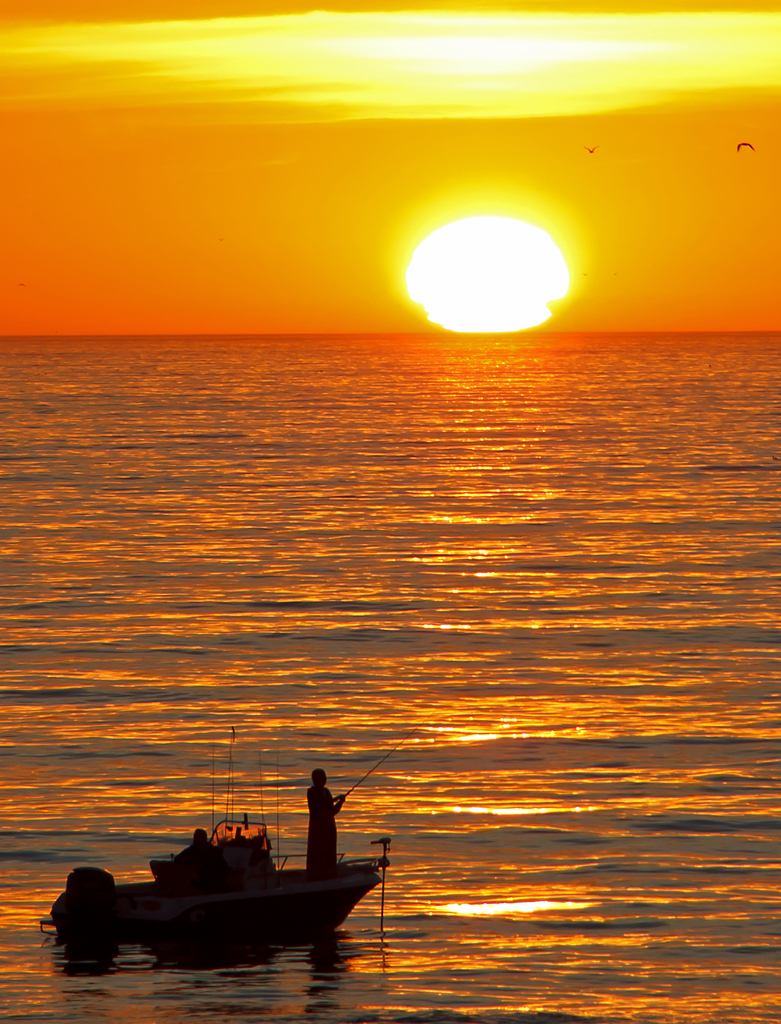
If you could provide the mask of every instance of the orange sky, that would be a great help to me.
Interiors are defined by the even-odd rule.
[[[781,301],[776,280],[781,253],[779,100],[781,17],[770,4],[731,16],[727,4],[676,5],[690,17],[668,14],[672,5],[426,3],[332,3],[325,15],[309,15],[306,4],[159,0],[6,0],[0,20],[2,240],[0,247],[0,334],[414,331],[431,327],[404,289],[404,270],[414,248],[429,231],[463,215],[516,215],[549,231],[567,258],[573,285],[542,330],[744,330],[781,328]],[[734,151],[740,141],[752,141],[756,151]]]

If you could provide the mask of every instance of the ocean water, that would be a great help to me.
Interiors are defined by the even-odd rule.
[[[779,795],[781,547],[781,335],[537,335],[485,338],[447,336],[1,339],[0,352],[0,1019],[25,1021],[186,1022],[316,1021],[502,1024],[755,1022],[781,1020],[781,799]],[[124,946],[100,975],[72,974],[61,949],[38,929],[73,866],[96,863],[123,879],[146,878],[148,859],[183,848],[195,826],[210,824],[213,755],[218,806],[223,800],[231,725],[236,728],[237,809],[264,814],[290,863],[305,849],[307,775],[322,765],[334,792],[344,791],[414,727],[418,731],[350,797],[339,820],[341,850],[368,855],[377,836],[392,835],[385,937],[379,931],[379,893],[372,893],[349,918],[331,950]]]

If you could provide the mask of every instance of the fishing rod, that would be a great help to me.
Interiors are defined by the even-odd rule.
[[[276,753],[276,830],[277,852],[277,868],[279,868],[281,857],[280,828],[280,806],[279,801],[280,797],[279,790],[280,781],[279,768],[279,748],[277,744]],[[277,882],[281,886],[281,877]]]
[[[262,759],[263,753],[261,749],[259,753],[259,771],[260,793],[260,801],[261,819],[265,822],[263,785],[263,764]]]
[[[228,774],[226,793],[226,800],[225,819],[227,823],[232,817],[231,792],[233,781],[233,745],[236,740],[235,727],[231,726],[231,737],[229,745]]]
[[[354,785],[344,795],[344,800],[395,752],[413,735],[420,730],[421,726],[417,726],[406,736],[391,750],[387,753]]]
[[[212,835],[214,832],[215,820],[215,747],[214,742],[212,742],[211,761],[211,827]]]

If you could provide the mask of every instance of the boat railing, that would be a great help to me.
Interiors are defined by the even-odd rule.
[[[287,862],[291,861],[291,869],[299,870],[299,865],[304,866],[306,859],[306,851],[303,852],[296,852],[282,856],[274,856],[271,858],[276,864],[277,870],[281,871]],[[376,856],[360,856],[356,855],[350,856],[343,852],[337,856],[337,865],[366,865],[370,864],[379,866],[380,858]]]

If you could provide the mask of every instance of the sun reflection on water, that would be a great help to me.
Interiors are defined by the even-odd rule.
[[[525,915],[547,910],[582,910],[598,904],[589,902],[538,900],[526,902],[508,902],[473,904],[467,903],[460,903],[447,904],[436,909],[443,912],[463,916],[512,916],[518,914]]]

